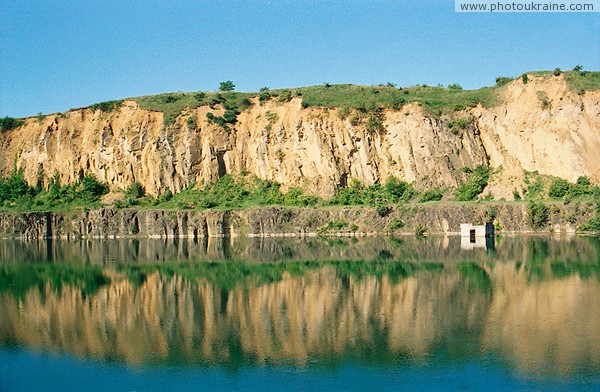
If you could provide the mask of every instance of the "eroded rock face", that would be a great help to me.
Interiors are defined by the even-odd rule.
[[[262,106],[255,105],[238,116],[238,123],[228,132],[216,125],[207,123],[206,114],[213,109],[202,107],[182,113],[170,127],[163,127],[163,114],[140,109],[134,101],[126,101],[119,109],[109,113],[87,109],[74,110],[64,114],[50,115],[41,120],[30,117],[22,127],[0,134],[0,173],[7,176],[17,164],[32,185],[57,174],[64,183],[74,182],[87,173],[92,173],[110,185],[113,190],[125,188],[135,181],[140,182],[149,194],[158,194],[167,189],[177,192],[195,182],[213,180],[226,173],[238,174],[243,170],[260,178],[279,181],[284,187],[301,186],[313,193],[325,196],[331,195],[336,187],[356,178],[367,184],[385,180],[392,175],[421,186],[456,186],[463,178],[461,167],[483,164],[502,169],[489,188],[498,197],[512,198],[512,190],[521,182],[524,169],[574,180],[584,174],[600,183],[600,162],[595,155],[600,149],[600,92],[596,91],[578,95],[569,91],[563,78],[532,77],[527,85],[516,80],[504,88],[505,104],[489,109],[478,107],[457,115],[475,119],[469,128],[452,133],[444,124],[444,120],[433,118],[416,104],[407,105],[400,111],[385,112],[385,132],[368,132],[363,125],[352,125],[348,119],[342,120],[335,109],[302,108],[299,97],[285,104],[270,102]],[[190,128],[186,122],[191,115],[196,117],[197,128]],[[542,105],[539,91],[544,93],[548,104]]]
[[[541,228],[532,228],[528,218],[525,203],[499,203],[494,204],[486,203],[474,203],[460,206],[441,204],[409,205],[392,207],[385,216],[379,215],[375,208],[367,207],[300,208],[296,207],[262,207],[238,210],[212,210],[196,211],[105,209],[101,210],[45,213],[0,213],[0,238],[18,238],[22,239],[55,238],[71,239],[78,238],[191,238],[309,236],[317,234],[346,236],[384,234],[388,233],[393,222],[402,222],[402,227],[394,230],[398,234],[414,234],[417,227],[425,227],[430,234],[459,234],[460,223],[469,222],[479,224],[486,221],[489,207],[496,212],[495,222],[502,227],[503,232],[551,231],[572,233],[595,214],[595,207],[592,202],[578,204],[554,205],[549,214],[548,224]],[[342,228],[328,229],[331,222],[346,222]]]
[[[587,176],[597,183],[600,179],[600,159],[596,156],[600,150],[600,91],[594,91],[580,95],[570,92],[563,77],[555,77],[550,80],[536,76],[524,85],[520,79],[513,82],[504,92],[505,104],[491,109],[475,108],[472,112],[476,118],[481,140],[489,157],[489,166],[496,168],[502,166],[502,174],[490,188],[497,197],[510,198],[509,192],[520,184],[523,176],[523,171],[537,171],[541,174],[551,175],[567,179],[574,182],[580,176]]]

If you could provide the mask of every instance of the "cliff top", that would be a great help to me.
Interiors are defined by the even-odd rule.
[[[447,114],[480,104],[485,107],[493,107],[502,102],[502,88],[516,80],[526,83],[530,77],[542,77],[546,79],[564,79],[570,91],[580,93],[585,91],[600,90],[600,71],[556,71],[533,71],[525,73],[516,78],[508,77],[496,77],[496,85],[472,90],[465,90],[458,84],[452,84],[446,87],[440,86],[417,85],[409,87],[397,87],[392,83],[378,85],[330,84],[325,82],[321,85],[292,88],[270,89],[266,87],[259,92],[241,92],[229,91],[207,92],[174,92],[128,98],[97,103],[80,109],[87,108],[109,112],[115,109],[126,100],[136,101],[141,109],[163,112],[165,125],[172,124],[177,116],[186,109],[194,109],[205,105],[212,106],[228,102],[238,110],[243,110],[252,105],[250,99],[258,97],[259,102],[274,100],[284,103],[295,97],[302,98],[302,106],[350,108],[368,110],[389,108],[398,109],[408,103],[419,103],[430,113],[436,115]],[[0,130],[7,130],[20,125],[20,121],[7,117],[0,124]]]

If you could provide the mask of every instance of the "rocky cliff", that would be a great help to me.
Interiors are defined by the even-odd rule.
[[[16,166],[22,169],[28,182],[34,184],[58,174],[63,182],[74,182],[87,173],[94,173],[114,189],[125,188],[135,181],[140,182],[150,194],[158,194],[168,188],[176,192],[195,182],[215,179],[224,174],[244,171],[264,179],[277,180],[285,186],[301,186],[319,195],[330,195],[338,185],[343,185],[352,177],[368,184],[383,180],[392,175],[421,186],[456,186],[463,178],[462,167],[480,165],[502,168],[494,177],[489,189],[497,197],[511,198],[513,189],[521,184],[524,170],[563,177],[573,181],[583,174],[600,184],[600,162],[595,155],[600,149],[600,90],[577,94],[570,91],[563,77],[531,76],[527,85],[519,79],[502,88],[503,103],[491,108],[476,107],[455,113],[454,117],[469,118],[470,124],[462,129],[447,129],[448,118],[431,116],[418,104],[405,105],[400,111],[385,110],[382,132],[368,132],[363,125],[352,125],[349,119],[342,119],[337,109],[303,108],[299,97],[285,103],[271,101],[261,106],[256,99],[253,106],[238,115],[237,122],[229,131],[207,121],[206,114],[215,110],[205,106],[182,112],[171,126],[163,127],[163,113],[140,109],[135,101],[127,100],[116,110],[108,113],[85,108],[39,118],[28,118],[23,126],[0,134],[0,173],[7,176]]]
[[[375,208],[365,207],[300,208],[294,207],[264,207],[240,210],[211,210],[197,211],[106,209],[87,211],[32,213],[0,213],[0,238],[34,239],[39,238],[124,238],[128,237],[151,238],[267,237],[288,236],[338,236],[372,235],[389,233],[402,234],[415,234],[418,227],[432,234],[459,234],[461,223],[481,224],[491,219],[490,215],[494,215],[494,220],[499,229],[506,233],[538,231],[551,232],[573,232],[594,215],[595,207],[592,202],[564,204],[560,203],[553,204],[548,211],[548,221],[541,227],[532,227],[528,215],[526,202],[507,203],[467,203],[458,208],[454,205],[441,203],[398,206],[389,209],[383,217]]]

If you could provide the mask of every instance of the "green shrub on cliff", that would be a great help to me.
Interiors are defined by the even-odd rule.
[[[48,181],[48,186],[47,190],[42,188],[41,183],[35,187],[30,186],[25,180],[23,174],[20,170],[16,170],[8,178],[0,178],[0,207],[11,210],[26,211],[44,211],[66,209],[71,209],[72,207],[97,208],[99,198],[108,192],[108,186],[98,180],[95,176],[90,174],[83,177],[81,181],[73,184],[61,184],[59,177],[55,176]]]
[[[549,219],[549,209],[544,203],[532,200],[528,202],[527,209],[527,219],[532,228],[537,229],[541,228],[547,224]]]
[[[456,195],[457,201],[469,201],[473,200],[480,194],[481,194],[487,185],[491,174],[491,169],[478,165],[472,172],[467,180],[459,186]]]
[[[12,129],[17,128],[23,124],[24,122],[23,120],[17,119],[10,117],[7,116],[3,118],[0,118],[0,131],[7,131]]]
[[[592,184],[589,178],[585,176],[582,176],[577,179],[577,182],[573,184],[562,178],[554,178],[550,183],[548,190],[548,196],[555,199],[566,198],[570,199],[581,196],[600,196],[600,188]]]
[[[79,196],[82,200],[87,201],[96,201],[102,196],[106,194],[109,190],[107,185],[99,181],[96,176],[92,174],[87,174],[89,175],[84,176],[80,183],[79,192]]]
[[[549,188],[548,195],[553,198],[561,198],[565,196],[570,190],[570,183],[566,180],[561,178],[557,178],[552,181]]]
[[[591,218],[584,224],[579,227],[579,230],[589,232],[593,232],[597,234],[600,234],[600,199],[596,199],[595,215]]]
[[[15,170],[9,177],[4,179],[0,178],[0,203],[3,203],[5,201],[14,201],[18,199],[27,195],[31,196],[35,196],[36,190],[32,187],[28,185],[24,178],[23,174],[21,170]]]
[[[400,181],[394,177],[390,177],[385,186],[379,183],[369,185],[365,185],[357,179],[352,179],[347,187],[338,188],[334,197],[325,202],[330,205],[370,205],[379,208],[388,204],[393,204],[408,201],[414,197],[415,193],[414,189],[411,184]]]
[[[443,197],[443,191],[438,188],[434,188],[424,191],[419,197],[419,202],[422,203],[430,201],[440,201]]]
[[[305,194],[301,188],[291,188],[286,192],[281,192],[281,185],[275,181],[262,180],[256,177],[237,177],[227,174],[212,182],[195,186],[181,192],[167,199],[162,197],[157,201],[157,205],[168,208],[180,208],[184,205],[188,208],[242,208],[260,205],[275,205],[308,206],[317,204],[320,199],[315,196]]]
[[[125,196],[128,198],[132,198],[137,199],[144,197],[145,193],[144,187],[143,187],[141,183],[137,182],[134,182],[127,188],[125,192]]]
[[[103,112],[108,113],[113,111],[119,107],[123,102],[123,100],[113,100],[111,101],[107,101],[94,104],[90,106],[90,109],[94,111],[99,110]]]

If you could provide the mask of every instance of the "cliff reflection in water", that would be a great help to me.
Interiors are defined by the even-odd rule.
[[[364,239],[355,244],[309,241],[286,252],[288,260],[311,260],[315,261],[257,262],[261,253],[250,246],[232,251],[235,259],[244,254],[258,256],[252,261],[194,261],[198,252],[181,252],[181,244],[156,242],[149,258],[138,250],[128,263],[106,261],[106,246],[132,250],[131,241],[86,243],[78,247],[90,252],[84,258],[65,243],[51,245],[50,254],[44,244],[29,249],[23,244],[3,242],[0,276],[0,343],[68,353],[105,360],[121,360],[132,364],[163,363],[213,364],[236,367],[246,363],[309,365],[314,362],[335,365],[349,360],[375,364],[415,359],[426,360],[431,356],[448,360],[493,354],[522,373],[536,375],[599,372],[600,366],[600,245],[598,239],[553,240],[548,238],[502,238],[495,253],[461,252],[459,238],[420,240],[409,238],[399,243],[384,239]],[[57,260],[54,255],[68,255],[69,262],[9,262],[7,258],[29,253],[41,259]],[[275,241],[266,243],[276,252],[289,246]]]

